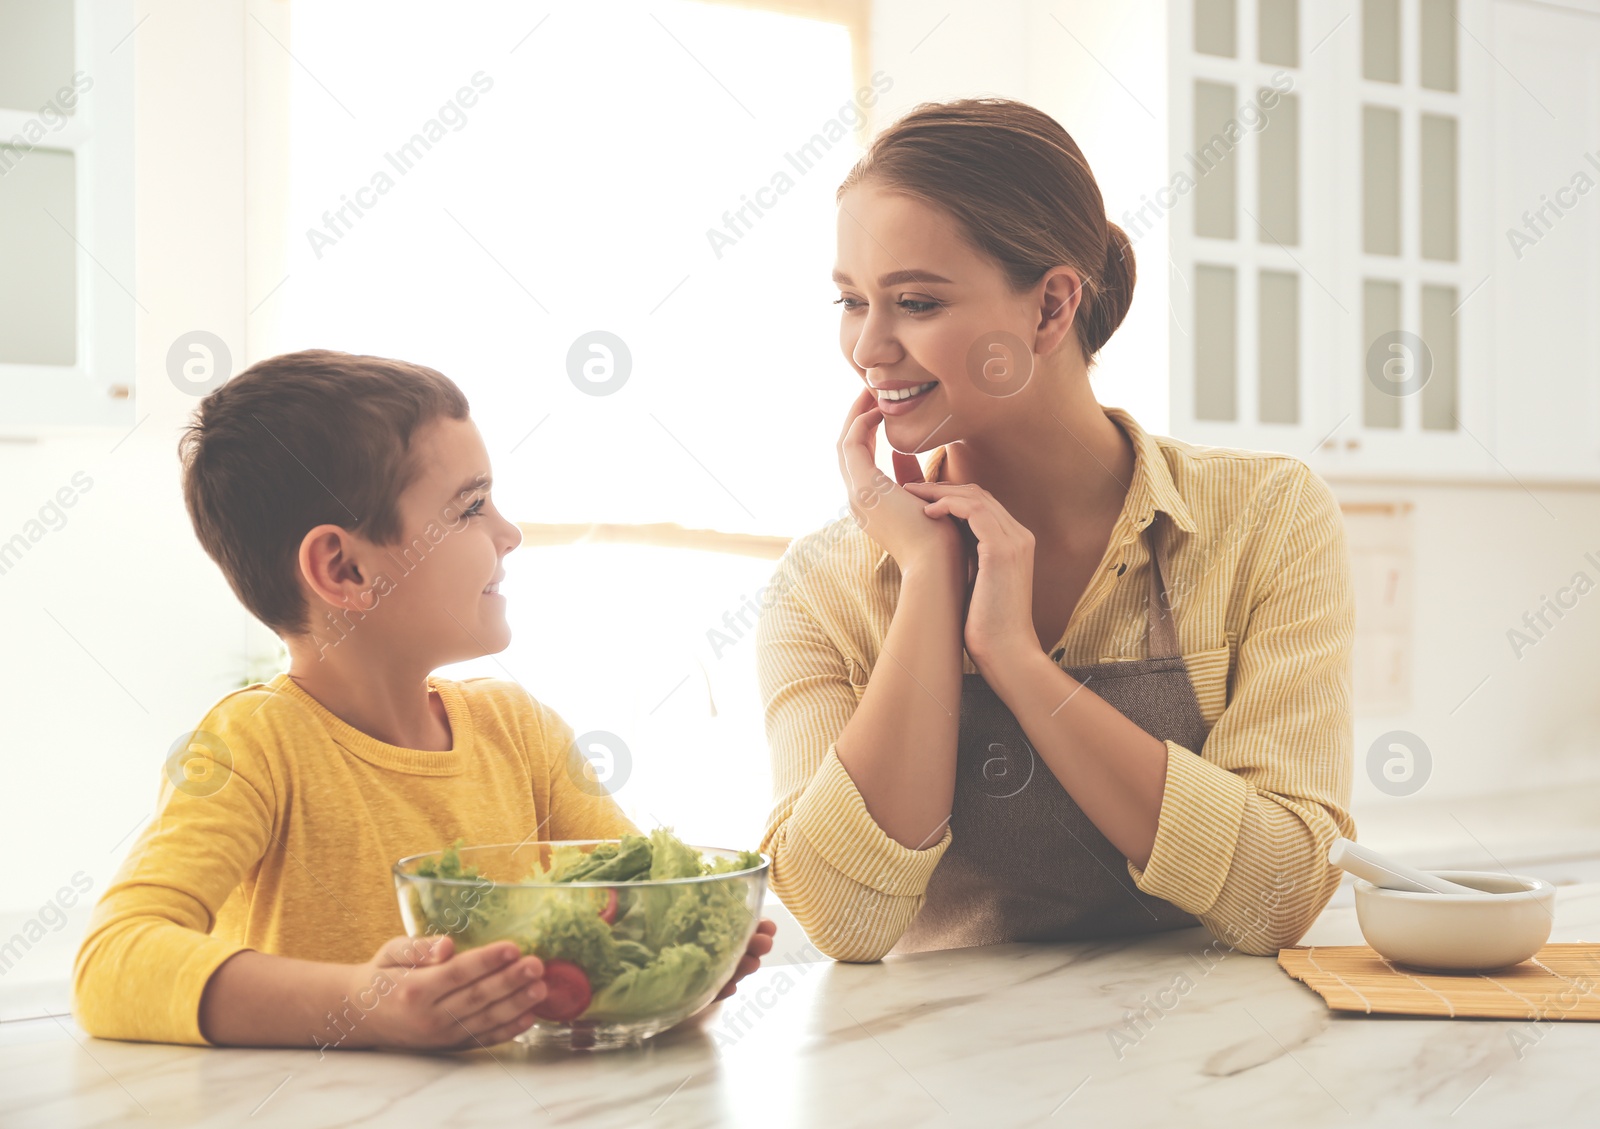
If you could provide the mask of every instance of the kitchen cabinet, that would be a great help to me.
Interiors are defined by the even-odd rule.
[[[131,40],[141,19],[132,0],[55,0],[51,3],[0,3],[0,436],[24,440],[86,427],[124,433],[134,424],[136,318],[150,310],[136,295],[134,191],[135,55]]]
[[[1343,11],[1293,0],[1173,0],[1169,7],[1169,161],[1178,190],[1170,192],[1172,434],[1205,444],[1286,451],[1328,476],[1470,479],[1555,478],[1600,481],[1600,83],[1600,3],[1557,5],[1510,0],[1362,0]],[[1512,235],[1523,227],[1533,217],[1535,242]]]

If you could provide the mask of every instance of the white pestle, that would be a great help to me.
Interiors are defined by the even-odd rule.
[[[1481,895],[1485,892],[1438,877],[1386,857],[1371,849],[1341,836],[1335,840],[1329,852],[1328,862],[1372,883],[1380,888],[1419,893],[1462,894]]]

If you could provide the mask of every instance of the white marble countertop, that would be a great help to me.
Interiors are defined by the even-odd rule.
[[[89,1040],[64,1017],[0,1024],[0,1126],[244,1125],[323,1126],[794,1126],[1219,1125],[1538,1125],[1593,1124],[1600,1105],[1600,1024],[1370,1017],[1331,1013],[1319,997],[1266,959],[1229,953],[1206,972],[1197,957],[1212,939],[1198,928],[1127,941],[1002,946],[891,958],[876,966],[793,962],[806,943],[794,928],[780,929],[775,961],[745,982],[737,996],[636,1050],[576,1055],[528,1052],[516,1045],[454,1055],[181,1048]],[[1600,940],[1600,883],[1560,888],[1554,941]],[[1329,907],[1303,943],[1360,944],[1353,908]],[[1127,1031],[1126,1012],[1165,990],[1174,1003],[1118,1054],[1110,1032]],[[1181,973],[1193,987],[1173,992]]]

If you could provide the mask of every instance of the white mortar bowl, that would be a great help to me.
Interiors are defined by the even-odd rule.
[[[1381,956],[1420,970],[1451,973],[1488,971],[1515,965],[1532,957],[1547,942],[1553,926],[1556,888],[1542,879],[1479,871],[1436,871],[1437,876],[1485,892],[1471,895],[1420,893],[1383,889],[1359,878],[1354,885],[1354,898],[1359,925],[1368,944]]]

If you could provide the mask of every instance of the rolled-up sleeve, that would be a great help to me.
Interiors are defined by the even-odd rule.
[[[849,676],[849,663],[796,589],[795,560],[786,557],[772,583],[777,594],[762,615],[758,629],[758,671],[773,772],[775,800],[761,845],[771,859],[772,888],[822,952],[843,961],[875,961],[893,947],[922,905],[927,883],[952,839],[947,826],[941,839],[920,849],[907,848],[885,833],[872,817],[856,785],[835,754],[834,742],[856,708],[858,698]]]
[[[1266,554],[1246,628],[1239,641],[1233,693],[1199,753],[1167,741],[1167,775],[1153,850],[1145,868],[1127,863],[1137,887],[1195,915],[1216,936],[1241,952],[1266,956],[1298,941],[1327,904],[1339,882],[1339,871],[1327,862],[1328,848],[1337,836],[1355,837],[1355,825],[1349,811],[1353,750],[1350,692],[1355,613],[1344,527],[1337,502],[1325,483],[1302,464],[1297,464],[1298,488],[1283,492],[1293,512],[1278,552]]]

